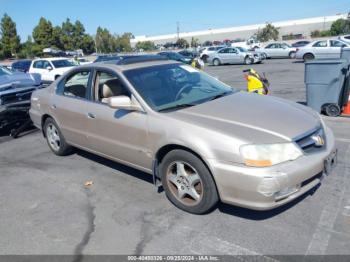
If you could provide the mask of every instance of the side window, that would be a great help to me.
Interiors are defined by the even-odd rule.
[[[333,40],[331,40],[330,43],[331,47],[342,47],[347,46],[345,44],[339,41]]]
[[[33,68],[42,69],[43,69],[43,62],[44,61],[40,60],[35,62],[34,61]]]
[[[46,68],[50,66],[51,67],[52,67],[50,63],[48,61],[44,60],[42,64],[42,68],[44,69],[48,69]]]
[[[314,47],[327,47],[327,41],[320,41],[316,42],[313,46]]]
[[[265,47],[268,49],[270,49],[275,48],[275,44],[269,44],[269,45]]]
[[[95,86],[94,97],[95,101],[98,101],[104,103],[104,99],[111,97],[124,95],[126,96],[130,96],[130,94],[128,90],[123,84],[120,80],[117,75],[109,73],[109,72],[98,71],[96,75]]]
[[[72,97],[85,98],[87,97],[87,93],[90,74],[90,71],[79,71],[81,72],[76,72],[66,78],[63,82],[64,82],[63,91],[63,95],[69,96]]]
[[[231,49],[228,49],[228,52],[232,54],[235,54],[239,52],[235,49],[233,48],[229,48]]]
[[[228,49],[226,48],[224,49],[222,49],[217,52],[219,53],[228,53]]]

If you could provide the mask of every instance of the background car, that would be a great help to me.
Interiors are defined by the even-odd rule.
[[[328,40],[318,40],[311,43],[303,47],[299,48],[298,48],[296,53],[295,58],[299,59],[303,59],[305,61],[311,60],[316,58],[317,59],[327,59],[340,58],[341,48],[344,47],[349,47],[350,45],[342,41],[335,39],[332,39]]]
[[[179,51],[178,53],[187,58],[193,59],[199,55],[199,52],[198,52],[194,50],[184,49],[186,50]]]
[[[170,52],[171,51],[167,52],[159,52],[158,55],[164,56],[171,60],[178,61],[186,64],[190,64],[192,60],[192,58],[186,57],[180,54],[175,52]]]
[[[254,60],[254,55],[250,52],[243,48],[226,47],[228,48],[223,48],[219,50],[216,52],[210,53],[208,59],[207,58],[208,63],[217,66],[223,64],[252,64],[256,61],[257,62],[259,62],[263,61],[259,59],[259,55],[255,58],[260,60]]]
[[[296,48],[293,47],[286,43],[280,42],[275,42],[269,44],[263,48],[258,51],[261,52],[265,54],[266,56],[266,58],[295,58]]]
[[[295,48],[299,47],[302,47],[310,43],[310,41],[305,40],[301,40],[296,42],[291,45],[293,47],[297,47]]]
[[[210,54],[215,52],[221,49],[227,47],[225,46],[212,46],[208,47],[205,47],[201,49],[200,49],[199,53],[200,53],[199,55],[201,59],[205,62],[207,62],[207,60]]]
[[[12,64],[12,69],[18,71],[24,72],[28,72],[31,64],[32,60],[28,59],[24,59],[22,60],[18,60],[13,63]]]
[[[120,56],[116,55],[101,55],[97,57],[93,62],[93,63],[102,62],[108,61],[119,60],[120,58]]]
[[[41,78],[43,82],[52,82],[55,80],[65,72],[69,70],[73,67],[76,66],[70,59],[62,58],[44,58],[42,59],[36,59],[32,61],[29,71],[29,73],[37,73],[41,75]]]
[[[338,39],[346,43],[350,43],[350,35],[346,35],[342,36],[339,36]]]

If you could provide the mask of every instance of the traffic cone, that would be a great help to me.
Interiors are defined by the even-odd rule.
[[[349,94],[348,103],[344,108],[342,114],[342,116],[350,116],[350,96]]]

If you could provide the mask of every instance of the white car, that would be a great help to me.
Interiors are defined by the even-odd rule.
[[[294,56],[298,59],[302,59],[305,61],[311,60],[316,58],[317,59],[329,59],[340,58],[341,48],[344,47],[349,47],[350,45],[342,41],[334,39],[329,39],[331,40],[318,40],[298,49],[297,48],[296,56]]]
[[[29,73],[36,73],[41,75],[41,78],[43,82],[52,82],[54,81],[60,76],[64,73],[69,70],[73,67],[76,66],[73,62],[68,59],[64,58],[44,58],[42,59],[37,59],[33,60],[29,69]]]
[[[205,47],[199,51],[200,53],[200,57],[203,61],[207,62],[207,60],[210,54],[214,53],[221,49],[225,47],[226,46],[211,46],[209,47]]]
[[[258,51],[256,52],[263,53],[266,57],[267,58],[295,58],[296,48],[293,47],[286,43],[280,42],[275,42],[269,44],[263,48],[255,50]]]
[[[350,44],[350,35],[346,35],[342,36],[339,36],[338,39],[346,43]]]

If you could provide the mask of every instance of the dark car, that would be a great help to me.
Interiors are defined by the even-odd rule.
[[[36,74],[31,74],[19,72],[13,72],[5,68],[0,66],[0,129],[7,126],[14,124],[18,122],[24,121],[29,119],[28,111],[30,106],[30,101],[32,92],[37,89],[41,87],[41,79],[40,75]]]
[[[292,44],[292,47],[301,47],[305,46],[311,42],[306,40],[300,40],[302,41],[298,41]]]
[[[32,60],[26,59],[22,60],[18,60],[13,63],[12,64],[12,70],[23,72],[28,72],[31,64]]]
[[[174,52],[161,52],[157,54],[163,56],[164,56],[168,58],[169,60],[173,60],[181,62],[186,64],[190,64],[192,60],[193,59],[184,56],[178,53]]]
[[[94,61],[94,63],[99,62],[112,61],[121,59],[120,58],[120,56],[115,55],[111,56],[113,55],[101,55],[97,57]]]
[[[187,50],[183,50],[179,52],[178,53],[187,58],[193,59],[199,55],[200,54],[196,51]]]

